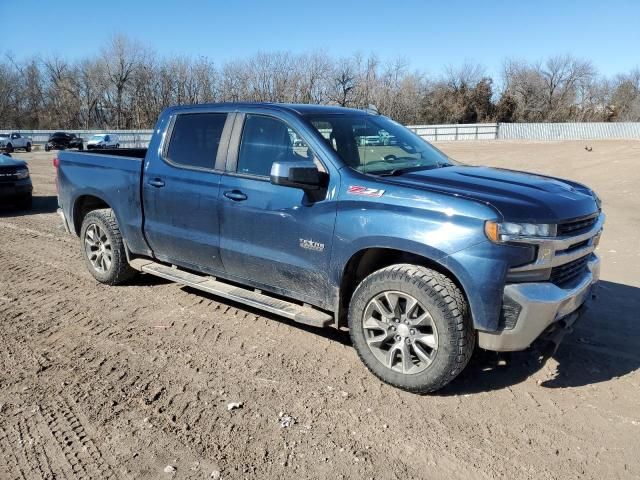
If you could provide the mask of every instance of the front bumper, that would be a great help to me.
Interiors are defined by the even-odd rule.
[[[17,180],[14,182],[6,182],[0,183],[0,198],[12,198],[26,196],[31,195],[33,190],[32,183],[30,177],[25,179]]]
[[[505,285],[504,296],[516,302],[522,307],[515,326],[511,329],[505,329],[495,332],[480,331],[478,341],[481,348],[496,351],[516,351],[526,349],[552,325],[577,312],[591,294],[592,288],[599,278],[600,272],[600,259],[592,253],[587,264],[588,270],[568,286],[563,288],[549,282],[522,283]]]

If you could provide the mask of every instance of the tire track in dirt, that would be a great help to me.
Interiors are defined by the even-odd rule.
[[[392,389],[367,376],[350,347],[267,316],[262,316],[173,285],[143,277],[130,286],[108,288],[96,283],[84,268],[76,238],[58,240],[50,214],[9,221],[30,231],[1,227],[0,284],[0,298],[0,342],[10,345],[8,355],[0,355],[0,363],[13,369],[7,389],[18,394],[23,384],[45,399],[67,397],[76,414],[89,418],[96,433],[91,438],[102,456],[111,455],[116,463],[133,472],[132,478],[159,478],[164,465],[180,457],[179,472],[191,472],[189,462],[219,462],[229,477],[289,478],[299,476],[337,477],[420,478],[427,472],[452,478],[555,478],[561,472],[587,470],[586,478],[606,471],[604,462],[621,461],[612,448],[620,448],[605,411],[582,405],[594,392],[538,389],[534,378],[504,389],[466,396],[416,397]],[[53,470],[71,469],[65,455],[57,449],[57,438],[39,422]],[[276,421],[279,409],[294,413],[300,422],[290,429],[280,429]],[[228,413],[226,402],[241,399],[247,403],[241,411]],[[65,412],[65,403],[48,402],[49,408]],[[605,447],[598,447],[590,438],[597,431]],[[611,395],[624,394],[618,382]],[[72,423],[59,413],[58,422]]]

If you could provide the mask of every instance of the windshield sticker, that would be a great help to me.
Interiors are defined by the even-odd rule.
[[[362,186],[349,186],[347,193],[354,195],[359,195],[371,197],[380,197],[384,195],[385,190],[381,189],[370,188]]]

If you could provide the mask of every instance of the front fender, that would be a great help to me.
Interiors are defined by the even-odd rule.
[[[497,212],[490,207],[464,198],[432,192],[418,192],[412,189],[394,188],[386,191],[378,198],[368,198],[349,196],[347,183],[343,188],[337,216],[330,275],[332,285],[339,289],[345,268],[351,258],[359,252],[372,248],[387,248],[420,256],[440,266],[443,271],[450,273],[462,288],[467,298],[475,328],[489,331],[498,329],[498,325],[506,274],[510,266],[522,264],[531,259],[532,252],[524,247],[494,244],[487,239],[484,233],[485,220],[497,218]],[[370,188],[380,188],[380,184],[372,183]]]

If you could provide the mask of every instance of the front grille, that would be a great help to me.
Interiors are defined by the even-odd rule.
[[[552,268],[550,277],[550,281],[556,285],[561,286],[580,276],[587,271],[588,267],[587,265],[590,255],[586,255],[586,256],[565,264]]]
[[[589,245],[589,244],[591,240],[590,238],[580,242],[572,245],[566,249],[562,250],[559,250],[555,253],[566,253],[574,251]]]
[[[17,168],[15,167],[3,167],[5,168],[0,168],[0,182],[13,182],[16,180],[16,176]]]
[[[585,217],[558,224],[557,231],[557,236],[573,235],[577,235],[589,229],[597,222],[598,217],[597,213],[588,217]]]

